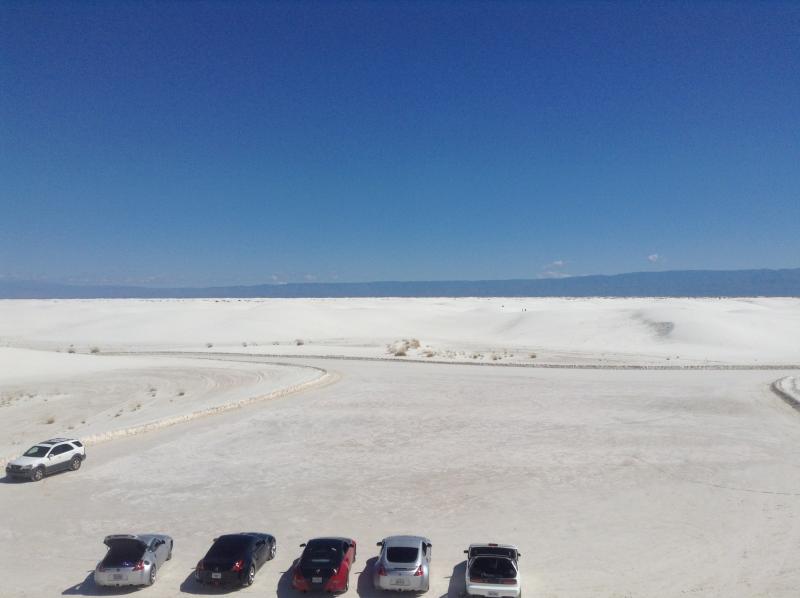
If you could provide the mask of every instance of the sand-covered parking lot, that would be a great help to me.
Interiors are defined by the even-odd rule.
[[[800,524],[800,414],[769,389],[773,380],[795,374],[790,342],[785,344],[784,369],[676,370],[554,369],[392,361],[288,358],[212,354],[174,356],[43,353],[38,359],[94,359],[76,378],[51,362],[49,375],[9,378],[0,384],[0,392],[24,391],[32,409],[43,387],[59,386],[88,410],[100,399],[86,400],[95,384],[113,390],[110,378],[124,380],[117,398],[149,384],[155,371],[179,371],[186,397],[195,392],[190,382],[227,373],[221,392],[230,400],[268,396],[278,388],[311,382],[295,391],[133,435],[101,438],[87,448],[89,457],[80,472],[55,475],[39,483],[0,483],[0,572],[3,596],[95,595],[90,572],[103,554],[102,538],[108,533],[156,531],[175,537],[175,554],[145,595],[157,597],[203,592],[191,579],[192,568],[217,534],[233,531],[267,531],[278,537],[278,554],[243,594],[290,596],[287,571],[299,552],[298,544],[315,535],[347,534],[359,541],[358,574],[375,554],[375,541],[395,532],[423,533],[433,540],[432,596],[453,598],[463,592],[463,549],[474,540],[518,543],[526,596],[794,596],[800,584]],[[29,444],[61,430],[40,420],[15,420],[14,428],[30,435]],[[372,596],[368,571],[352,582],[349,595]],[[48,340],[17,335],[15,343],[0,329],[10,352]],[[197,383],[203,406],[225,403],[205,381]],[[0,408],[4,438],[11,432],[3,413],[21,409],[18,401]],[[96,417],[94,435],[105,421],[118,425],[120,417]],[[150,415],[171,404],[156,395]],[[613,338],[622,353],[636,350]],[[122,360],[110,373],[106,363]],[[142,408],[125,417],[141,417]]]

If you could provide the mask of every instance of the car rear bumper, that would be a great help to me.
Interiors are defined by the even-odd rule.
[[[207,585],[241,585],[244,573],[240,572],[227,571],[215,572],[204,570],[195,573],[195,578],[199,583]]]
[[[518,598],[521,594],[521,588],[519,585],[479,584],[467,582],[466,590],[467,596],[479,596],[487,598]]]
[[[95,584],[99,586],[111,587],[134,586],[146,585],[149,582],[149,566],[141,571],[133,571],[132,569],[118,568],[113,568],[102,571],[95,570],[94,577]]]
[[[414,576],[412,571],[410,574],[394,574],[390,573],[380,576],[376,575],[374,578],[374,584],[377,589],[396,591],[407,591],[418,592],[426,589],[427,581],[424,575]]]

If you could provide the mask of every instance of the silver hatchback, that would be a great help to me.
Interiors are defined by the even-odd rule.
[[[423,592],[428,591],[430,583],[430,566],[432,545],[429,539],[417,536],[390,536],[377,543],[381,550],[373,570],[373,581],[375,589],[400,591]]]
[[[135,535],[119,534],[107,536],[103,541],[108,547],[108,552],[104,558],[97,566],[94,573],[95,584],[99,586],[129,586],[152,585],[156,580],[157,572],[165,562],[172,558],[173,540],[168,535],[152,534]]]

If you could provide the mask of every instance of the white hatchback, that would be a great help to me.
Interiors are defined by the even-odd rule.
[[[466,596],[478,596],[490,598],[521,598],[521,580],[518,565],[518,560],[521,555],[516,546],[507,544],[488,543],[484,544],[472,544],[468,549],[464,551],[467,555],[466,578]]]

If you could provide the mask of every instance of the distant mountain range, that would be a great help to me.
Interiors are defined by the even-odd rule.
[[[85,286],[14,280],[0,280],[0,299],[99,298],[333,298],[356,297],[579,297],[600,296],[625,297],[712,297],[787,296],[800,297],[800,268],[776,270],[747,270],[725,271],[699,270],[630,273],[614,275],[595,275],[553,279],[531,279],[456,281],[398,281],[351,283],[298,283],[196,288],[160,288],[129,286]]]

